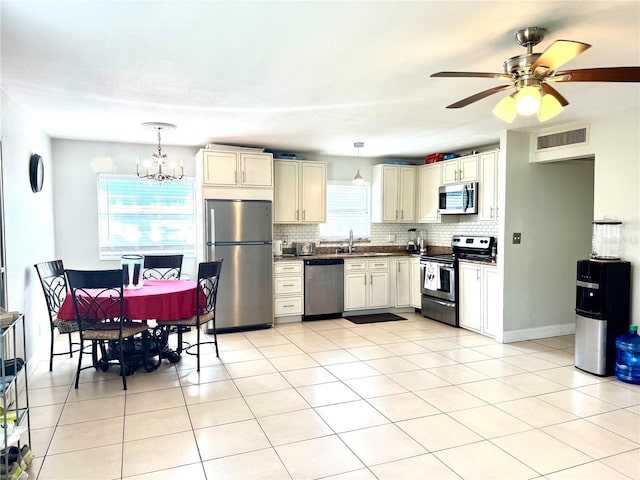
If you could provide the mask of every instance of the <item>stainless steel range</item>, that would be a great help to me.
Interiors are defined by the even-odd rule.
[[[421,272],[422,316],[454,326],[459,326],[457,305],[458,287],[458,258],[473,259],[487,261],[491,258],[492,250],[495,243],[495,237],[485,236],[462,236],[457,235],[452,238],[452,254],[438,255],[422,255],[420,259]]]

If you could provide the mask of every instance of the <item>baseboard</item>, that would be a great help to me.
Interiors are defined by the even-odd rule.
[[[534,328],[509,331],[503,332],[503,343],[511,343],[521,341],[532,340],[557,336],[570,335],[575,333],[575,323],[566,324],[552,325]]]

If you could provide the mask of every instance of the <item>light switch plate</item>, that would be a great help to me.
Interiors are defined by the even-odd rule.
[[[514,232],[513,235],[513,239],[512,243],[515,244],[521,244],[521,233],[517,232]]]

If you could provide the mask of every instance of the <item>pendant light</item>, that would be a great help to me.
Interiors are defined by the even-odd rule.
[[[158,142],[157,153],[153,153],[151,160],[145,162],[144,167],[144,172],[141,171],[139,159],[136,162],[136,174],[139,179],[161,182],[180,180],[184,177],[184,167],[182,162],[180,162],[179,169],[179,174],[176,170],[176,166],[167,162],[167,155],[162,151],[161,142],[161,132],[176,129],[176,125],[158,122],[147,122],[142,124],[143,128],[156,131]]]
[[[353,183],[359,185],[365,182],[359,170],[359,161],[360,153],[359,155],[360,149],[364,146],[364,142],[354,142],[354,147],[357,148],[357,158],[358,156],[357,165],[357,171],[353,179]]]

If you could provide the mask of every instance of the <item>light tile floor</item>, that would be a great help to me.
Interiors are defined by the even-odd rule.
[[[219,335],[221,355],[217,359],[210,345],[203,348],[201,373],[195,372],[195,357],[185,355],[177,365],[165,362],[155,373],[138,372],[129,378],[126,393],[114,369],[108,372],[82,371],[80,389],[72,388],[77,359],[56,358],[52,374],[44,361],[30,380],[32,423],[32,448],[37,457],[29,467],[30,479],[135,479],[139,480],[184,479],[395,479],[640,479],[640,387],[580,372],[573,367],[573,336],[567,336],[502,345],[467,330],[455,329],[410,313],[406,321],[357,325],[343,319],[278,325],[272,329]]]

